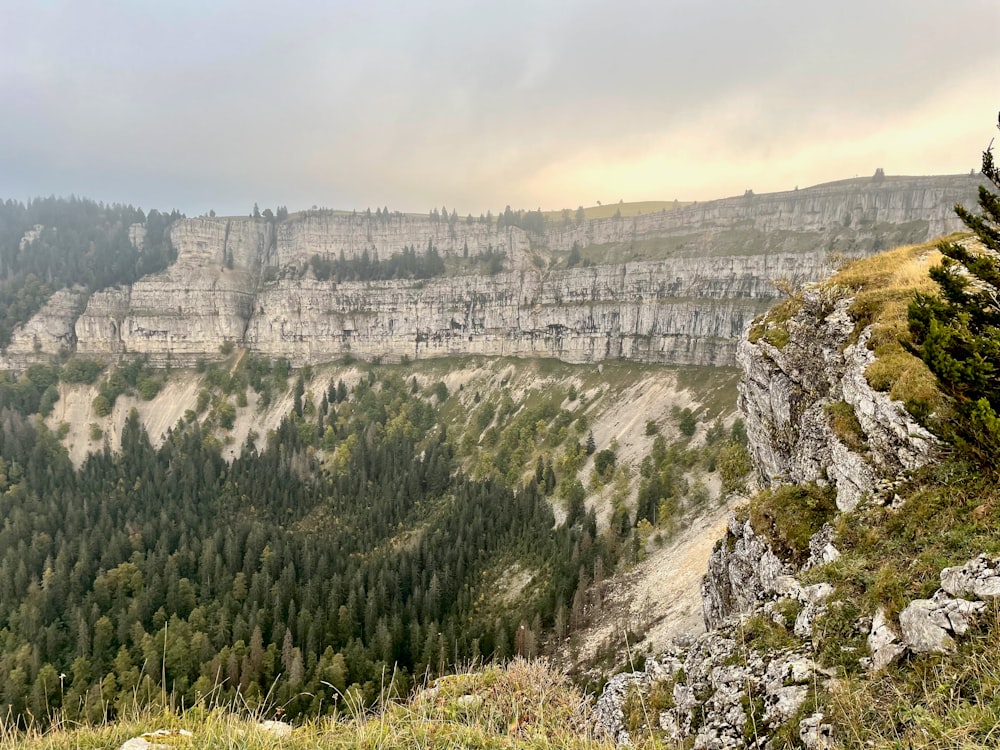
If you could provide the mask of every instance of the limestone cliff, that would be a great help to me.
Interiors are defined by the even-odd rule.
[[[882,338],[882,356],[892,356],[885,343],[919,276],[925,280],[932,257],[927,246],[900,249],[866,261],[820,285],[813,285],[763,316],[740,342],[736,355],[743,370],[738,404],[746,423],[749,447],[760,481],[769,486],[814,484],[836,489],[836,505],[818,506],[817,495],[799,494],[803,487],[788,486],[755,496],[748,509],[737,509],[710,556],[701,589],[706,632],[677,640],[666,652],[646,660],[644,671],[615,675],[605,688],[596,710],[598,725],[620,744],[630,745],[636,732],[697,749],[794,746],[828,750],[845,727],[834,726],[824,693],[847,673],[879,673],[903,654],[951,653],[1000,591],[1000,561],[985,554],[968,561],[965,535],[951,549],[932,533],[936,562],[953,557],[962,562],[930,574],[941,586],[928,597],[901,596],[893,608],[850,600],[857,594],[856,577],[894,570],[910,594],[927,588],[910,570],[915,560],[888,560],[878,542],[838,538],[836,529],[883,518],[885,534],[909,503],[920,503],[925,487],[902,499],[891,489],[910,472],[939,457],[938,440],[912,417],[903,403],[872,387],[867,376],[877,356],[869,347],[875,335]],[[636,716],[635,690],[657,709]],[[866,498],[876,503],[894,502],[890,509],[860,503]],[[912,512],[926,524],[927,507]],[[853,513],[847,523],[837,513]],[[914,540],[917,550],[928,540]]]
[[[303,365],[350,355],[393,359],[462,354],[555,356],[575,363],[617,358],[668,364],[733,364],[738,334],[778,295],[772,280],[798,284],[824,277],[831,269],[831,253],[849,257],[867,254],[887,245],[923,240],[955,227],[952,205],[973,200],[977,180],[968,176],[850,181],[777,194],[724,199],[651,214],[551,225],[544,235],[463,218],[452,222],[400,214],[305,212],[279,222],[249,218],[202,218],[178,220],[170,231],[178,260],[163,273],[142,278],[129,287],[96,291],[68,334],[64,317],[50,324],[51,308],[15,332],[3,364],[17,370],[71,342],[81,354],[110,358],[126,354],[146,354],[154,364],[188,365],[203,357],[212,359],[226,341]],[[327,261],[365,257],[384,260],[409,248],[423,254],[431,246],[447,261],[447,274],[430,279],[335,283],[314,279],[309,262],[314,256]],[[502,271],[487,276],[473,260],[488,253],[504,258]],[[574,247],[584,255],[585,263],[570,269],[565,259]]]
[[[847,312],[852,299],[841,288],[831,286],[807,290],[801,297],[801,307],[789,320],[779,323],[788,338],[777,347],[763,336],[755,341],[743,339],[736,355],[745,373],[740,385],[739,407],[746,417],[749,447],[761,479],[766,484],[829,482],[836,486],[838,508],[851,511],[864,496],[873,496],[905,471],[928,463],[938,441],[908,413],[903,404],[870,387],[865,374],[875,355],[867,347],[872,331],[870,326],[857,333],[857,324]]]

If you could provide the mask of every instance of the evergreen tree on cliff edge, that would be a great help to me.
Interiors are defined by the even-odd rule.
[[[930,274],[940,287],[941,296],[918,294],[908,308],[909,327],[917,353],[935,375],[943,391],[952,398],[958,419],[948,428],[949,436],[960,449],[991,465],[1000,453],[1000,302],[1000,196],[980,185],[978,203],[982,212],[974,214],[960,205],[955,206],[956,213],[975,236],[976,243],[943,241],[938,248],[944,256],[941,265],[932,269]],[[982,174],[999,189],[1000,175],[994,163],[991,143],[983,153]]]

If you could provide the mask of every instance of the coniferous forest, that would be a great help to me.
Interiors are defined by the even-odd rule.
[[[151,209],[148,214],[130,205],[99,203],[86,198],[35,198],[26,203],[10,200],[0,201],[0,345],[6,346],[15,325],[26,321],[37,312],[53,292],[64,287],[78,285],[92,290],[131,282],[146,274],[162,271],[177,256],[169,240],[168,226],[182,215],[177,211],[167,214]],[[132,225],[140,225],[144,233],[143,242],[134,243],[128,234]]]
[[[132,705],[168,700],[177,704],[272,701],[292,717],[330,712],[343,697],[372,702],[387,685],[404,693],[414,683],[470,660],[537,654],[570,627],[592,571],[612,568],[619,540],[597,535],[594,516],[574,512],[559,526],[535,479],[516,489],[493,480],[473,480],[461,474],[433,408],[397,377],[379,381],[374,371],[351,388],[332,386],[310,418],[292,413],[273,434],[249,437],[238,459],[227,465],[219,441],[195,421],[180,424],[155,449],[133,412],[123,429],[121,453],[105,449],[75,470],[57,436],[35,419],[5,406],[0,416],[0,674],[8,675],[0,694],[16,715],[43,717],[60,708],[65,718],[99,720]],[[522,590],[503,590],[511,567],[536,573]],[[332,448],[322,461],[309,443],[319,433]]]

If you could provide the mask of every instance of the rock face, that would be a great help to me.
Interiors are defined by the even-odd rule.
[[[730,518],[727,536],[719,543],[710,558],[702,587],[702,604],[706,628],[711,629],[720,625],[725,618],[735,613],[748,612],[759,602],[774,594],[785,591],[794,583],[789,579],[793,569],[779,559],[764,539],[755,532],[748,520],[740,520],[733,514]]]
[[[12,340],[1,360],[6,369],[23,370],[37,361],[46,360],[63,352],[72,351],[76,343],[76,336],[74,324],[86,301],[86,292],[82,288],[60,289],[52,295],[37,315],[14,330]]]
[[[690,643],[678,643],[667,652],[646,662],[644,671],[616,675],[607,683],[594,712],[599,727],[619,745],[630,746],[633,740],[627,725],[634,722],[635,701],[629,701],[633,692],[648,702],[654,692],[667,695],[666,707],[658,712],[644,712],[639,729],[651,730],[671,744],[704,750],[767,747],[767,739],[795,719],[817,685],[826,685],[833,674],[815,663],[807,641],[778,651],[754,648],[745,632],[754,626],[751,618],[729,618]],[[807,747],[829,747],[832,730],[819,712],[799,721],[793,733],[811,743]]]
[[[983,600],[990,600],[1000,597],[1000,558],[991,558],[983,554],[961,566],[946,568],[941,572],[941,588],[948,594],[954,597],[962,597],[970,595]]]
[[[801,309],[781,325],[788,339],[780,349],[762,337],[755,342],[742,340],[736,356],[745,373],[739,388],[739,407],[746,417],[750,450],[761,479],[768,484],[819,482],[835,484],[839,509],[852,510],[863,497],[870,496],[905,470],[911,470],[928,462],[938,441],[906,412],[902,404],[869,387],[864,373],[875,356],[867,347],[872,331],[863,329],[852,344],[856,325],[847,313],[851,300],[836,288],[815,288],[804,292]],[[852,425],[849,436],[834,428],[838,420]]]
[[[551,239],[553,245],[566,250],[575,242],[582,246],[634,242],[666,236],[680,238],[678,245],[696,245],[703,251],[734,254],[758,233],[769,235],[764,252],[777,252],[801,249],[799,233],[822,237],[829,250],[837,249],[838,237],[874,242],[884,249],[900,243],[882,234],[891,228],[918,221],[929,238],[961,228],[952,210],[956,202],[973,204],[978,177],[961,175],[944,177],[892,177],[880,182],[869,180],[845,180],[804,189],[770,194],[752,195],[694,204],[669,212],[634,217],[587,222],[586,226],[566,228]]]
[[[248,218],[181,219],[169,231],[178,261],[161,274],[143,278],[128,288],[95,291],[70,335],[80,353],[91,356],[148,355],[152,363],[185,365],[216,356],[226,341],[303,365],[350,355],[394,359],[463,354],[550,356],[573,362],[593,362],[611,358],[673,364],[733,364],[739,334],[777,295],[772,279],[798,284],[824,277],[831,270],[830,255],[857,256],[899,243],[921,241],[958,226],[951,209],[956,202],[973,203],[977,181],[969,176],[848,181],[797,191],[714,201],[646,215],[550,225],[544,235],[472,220],[445,221],[399,214],[308,212],[278,222]],[[448,263],[448,274],[430,279],[351,282],[318,281],[313,276],[309,260],[387,259],[408,248],[421,255],[431,247]],[[53,328],[48,309],[15,334],[4,365],[15,370],[30,364],[36,330]],[[594,263],[568,269],[566,256],[576,246]],[[487,276],[476,257],[503,258],[500,272]],[[131,241],[140,247],[145,238],[131,232]]]

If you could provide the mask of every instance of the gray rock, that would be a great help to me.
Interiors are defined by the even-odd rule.
[[[739,386],[739,407],[745,415],[750,451],[763,484],[773,486],[785,483],[831,483],[837,488],[837,508],[847,512],[864,499],[885,496],[901,474],[931,461],[939,442],[910,416],[901,402],[891,400],[889,394],[873,391],[864,375],[875,356],[867,347],[872,332],[866,329],[858,335],[847,311],[851,303],[848,291],[825,286],[804,290],[801,309],[781,326],[788,332],[788,342],[780,350],[761,338],[758,342],[740,341],[736,357],[745,372]],[[832,428],[828,406],[846,404],[856,417],[863,449],[851,449]],[[831,561],[839,555],[829,530],[810,547],[809,567]]]
[[[756,533],[748,520],[741,522],[731,514],[726,538],[718,545],[710,557],[702,588],[703,615],[708,629],[714,627],[730,616],[748,611],[766,598],[795,591],[798,585],[791,576],[792,566],[782,562],[773,551],[765,539]]]
[[[620,746],[632,746],[631,738],[625,725],[623,709],[629,690],[634,687],[641,689],[648,688],[650,681],[649,675],[644,672],[616,674],[607,682],[595,706],[593,718],[599,734],[607,737]]]
[[[811,537],[809,543],[810,555],[802,570],[807,570],[813,567],[833,562],[842,555],[833,543],[834,529],[831,524],[826,523],[818,532]]]
[[[951,652],[955,646],[953,635],[962,635],[967,631],[970,618],[985,607],[985,602],[972,602],[961,599],[952,599],[940,592],[934,598],[927,600],[913,600],[900,614],[899,618],[902,638],[907,647],[918,653],[939,652]]]
[[[121,745],[118,750],[168,750],[175,745],[178,738],[184,739],[194,736],[190,731],[182,729],[158,729],[128,740]]]
[[[817,605],[825,602],[832,594],[834,590],[833,586],[825,581],[807,586],[801,588],[801,598],[804,603]]]
[[[458,706],[468,710],[473,710],[479,708],[483,703],[483,697],[475,694],[467,694],[458,697],[455,702]]]
[[[835,746],[833,739],[833,726],[823,722],[824,716],[821,712],[817,712],[799,722],[799,738],[807,750],[832,750]]]
[[[1000,597],[1000,559],[989,558],[986,554],[982,554],[961,566],[945,568],[940,577],[942,589],[954,597],[973,596],[979,599],[992,599]]]
[[[807,685],[791,685],[779,687],[768,693],[765,702],[765,709],[764,720],[768,726],[776,726],[788,721],[797,713],[806,699],[811,688]]]
[[[905,651],[904,646],[898,642],[897,635],[889,625],[883,608],[879,608],[872,621],[871,630],[867,638],[867,642],[871,653],[871,659],[865,664],[870,671],[881,671]]]
[[[832,270],[822,238],[833,225],[854,256],[875,250],[874,226],[890,227],[890,242],[918,242],[962,226],[951,210],[956,202],[975,203],[976,179],[932,177],[880,185],[823,186],[796,191],[714,201],[631,217],[591,220],[566,226],[554,222],[540,236],[496,224],[437,221],[399,214],[383,218],[311,210],[277,223],[249,218],[188,218],[171,225],[170,236],[179,258],[168,270],[122,289],[97,291],[75,324],[78,352],[92,356],[147,354],[153,366],[193,364],[198,358],[219,359],[219,345],[230,340],[263,355],[287,357],[295,366],[336,359],[349,352],[358,357],[411,358],[460,354],[545,355],[580,363],[619,358],[674,364],[732,364],[739,334],[780,295],[770,280],[783,277],[796,284],[824,278]],[[443,258],[474,256],[492,249],[506,254],[499,274],[410,281],[332,283],[317,281],[308,270],[309,258],[358,258],[363,252],[385,259],[412,245],[419,253],[431,243]],[[550,252],[566,254],[573,245],[625,249],[654,243],[679,249],[667,259],[575,268],[535,266],[534,259]],[[50,359],[46,353],[34,355],[29,334],[14,336],[16,367]],[[138,248],[145,243],[141,226],[132,226],[128,237]],[[48,330],[42,313],[29,327]],[[40,226],[23,237],[26,245],[42,231]]]
[[[266,720],[257,723],[256,727],[259,731],[277,738],[286,738],[292,736],[292,726],[284,722],[272,720]]]

